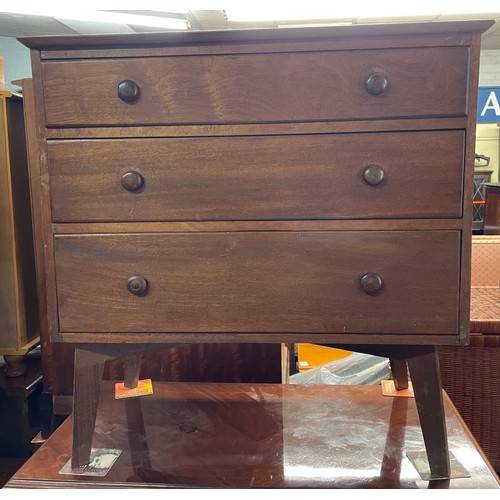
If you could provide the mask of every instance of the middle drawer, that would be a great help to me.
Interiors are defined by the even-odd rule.
[[[53,222],[169,221],[195,220],[283,220],[318,219],[461,217],[464,158],[464,131],[420,131],[375,133],[242,137],[168,138],[48,141],[48,156]]]

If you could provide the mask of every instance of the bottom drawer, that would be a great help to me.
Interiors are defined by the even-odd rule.
[[[323,231],[319,232],[228,232],[96,235],[60,235],[55,237],[56,277],[60,332],[222,332],[407,334],[457,334],[458,321],[460,233],[456,231]]]

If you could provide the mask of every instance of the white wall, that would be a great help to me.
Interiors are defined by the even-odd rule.
[[[12,85],[10,81],[14,80],[31,77],[31,72],[30,53],[29,49],[12,37],[0,37],[0,54],[4,59],[4,65],[6,89],[9,90],[18,90],[19,87]]]
[[[500,86],[500,49],[496,49],[494,50],[485,50],[481,51],[480,60],[479,86]]]
[[[491,181],[495,182],[499,181],[500,138],[500,127],[496,124],[478,124],[476,135],[476,152],[491,158],[489,169],[493,170]],[[494,50],[481,50],[480,63],[479,87],[489,86],[500,86],[500,49]]]

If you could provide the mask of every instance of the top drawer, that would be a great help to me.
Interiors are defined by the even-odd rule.
[[[95,126],[175,124],[223,124],[289,122],[435,116],[462,116],[466,114],[468,47],[435,47],[382,50],[359,50],[351,51],[155,57],[130,59],[106,59],[42,62],[42,72],[47,126]],[[121,96],[118,90],[123,81]]]

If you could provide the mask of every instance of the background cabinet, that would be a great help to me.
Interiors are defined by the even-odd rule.
[[[3,284],[0,288],[0,355],[5,356],[7,362],[14,361],[16,356],[22,356],[39,342],[38,313],[36,294],[36,285],[30,199],[22,96],[6,91],[0,91],[0,274]],[[7,372],[10,375],[20,374],[24,369],[18,365],[8,365]]]
[[[473,231],[478,232],[484,229],[485,194],[485,184],[490,182],[493,170],[486,170],[483,169],[479,170],[475,170],[474,175],[473,209]]]
[[[495,235],[500,234],[500,183],[491,183],[485,185],[485,206],[484,229],[484,234]]]

